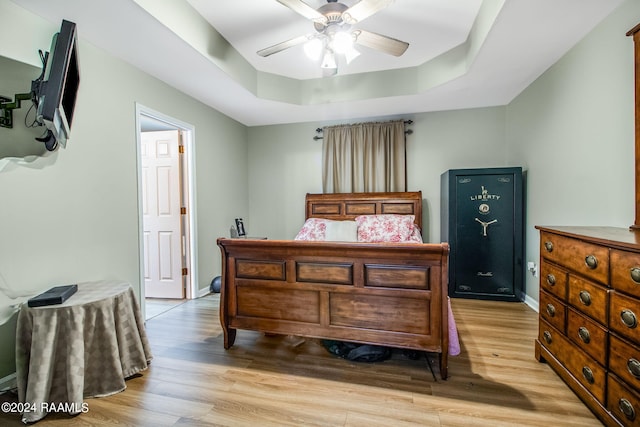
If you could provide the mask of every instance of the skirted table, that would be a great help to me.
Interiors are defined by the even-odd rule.
[[[64,412],[76,414],[87,410],[87,404],[82,405],[84,398],[109,396],[126,389],[125,379],[146,369],[152,357],[139,306],[132,288],[128,283],[116,281],[78,283],[78,291],[62,304],[39,307],[29,307],[23,303],[18,316],[16,339],[16,370],[19,400],[24,405],[23,422],[34,422],[43,418],[51,408],[66,408]]]

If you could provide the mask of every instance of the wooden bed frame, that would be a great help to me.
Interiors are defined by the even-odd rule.
[[[448,244],[319,242],[314,241],[240,239],[218,238],[217,243],[222,252],[222,275],[220,313],[226,350],[234,344],[237,328],[271,333],[356,342],[439,353],[441,378],[447,379],[448,353]],[[392,193],[306,194],[306,216],[342,220],[352,219],[361,214],[412,214],[416,216],[416,224],[422,228],[422,192]]]

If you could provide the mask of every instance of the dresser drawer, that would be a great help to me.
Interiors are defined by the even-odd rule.
[[[614,289],[619,290],[634,296],[640,297],[640,254],[632,252],[628,252],[619,250],[611,250],[611,285]]]
[[[607,312],[609,304],[609,290],[603,286],[570,274],[569,277],[569,287],[567,301],[573,307],[604,325],[606,325],[608,320]]]
[[[624,426],[640,426],[640,397],[637,393],[633,392],[623,385],[615,375],[609,374],[608,377],[607,408]]]
[[[566,324],[566,305],[558,299],[548,293],[541,291],[540,294],[540,316],[559,330],[564,333]]]
[[[628,339],[632,342],[640,342],[640,302],[633,298],[627,296],[616,291],[611,291],[610,298],[609,329],[616,332],[622,336]]]
[[[541,232],[540,251],[541,256],[556,263],[560,264],[585,276],[602,283],[608,283],[609,261],[609,249],[605,247],[589,243],[584,242],[580,240],[552,234],[545,232]]]
[[[572,308],[568,308],[567,325],[567,335],[571,341],[584,350],[589,355],[602,365],[606,367],[606,350],[608,342],[608,333],[605,328],[591,319],[578,312]]]
[[[539,332],[538,339],[543,346],[551,352],[562,365],[597,399],[604,403],[606,378],[606,372],[603,367],[572,343],[562,334],[543,320],[539,321]]]
[[[572,346],[566,337],[560,332],[544,320],[540,319],[539,322],[539,333],[538,338],[539,342],[555,356],[560,362],[564,364],[564,360],[567,358],[571,351]]]
[[[556,296],[562,300],[566,300],[567,294],[568,272],[554,265],[542,260],[541,265],[540,288]]]
[[[604,402],[605,397],[606,375],[606,370],[592,358],[574,346],[570,351],[570,356],[565,358],[563,362],[565,366],[572,375],[600,402]]]
[[[640,391],[640,349],[612,334],[610,338],[609,371],[614,373],[627,384],[637,391]]]

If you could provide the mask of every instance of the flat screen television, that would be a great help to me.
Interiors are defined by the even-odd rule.
[[[37,120],[48,129],[45,137],[39,138],[50,151],[55,150],[59,143],[64,147],[69,139],[73,118],[80,78],[77,48],[77,39],[76,24],[63,19],[60,31],[53,36],[50,52],[44,55],[44,60],[42,80],[34,87],[34,93],[37,104]]]

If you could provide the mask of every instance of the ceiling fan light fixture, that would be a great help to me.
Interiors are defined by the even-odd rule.
[[[354,41],[354,37],[349,32],[343,31],[339,31],[334,34],[332,38],[332,45],[335,52],[339,54],[345,54],[353,48]]]
[[[304,52],[308,58],[315,61],[320,59],[322,55],[323,51],[323,42],[318,38],[313,38],[304,44]]]
[[[347,63],[348,64],[349,64],[360,55],[360,52],[352,46],[351,48],[344,53],[345,59]]]
[[[327,0],[325,4],[316,9],[307,4],[307,0],[276,0],[281,4],[312,21],[315,33],[296,37],[257,51],[258,56],[266,57],[292,47],[303,44],[305,54],[317,64],[319,61],[324,76],[336,75],[338,70],[338,62],[349,64],[361,54],[355,49],[355,45],[361,46],[395,56],[400,56],[409,48],[409,43],[384,35],[360,29],[351,30],[352,24],[360,22],[390,5],[396,0],[351,0],[356,3],[351,7],[338,0]]]
[[[337,64],[334,52],[331,50],[327,48],[325,51],[321,65],[321,68],[328,69],[337,69]]]

